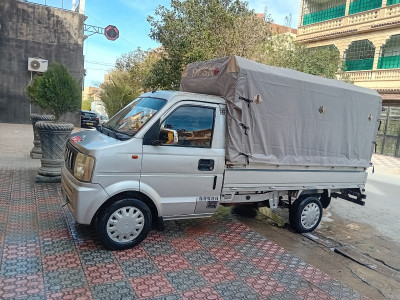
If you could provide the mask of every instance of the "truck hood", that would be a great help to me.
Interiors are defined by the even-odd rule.
[[[90,152],[97,151],[107,148],[127,143],[129,141],[122,141],[112,137],[110,137],[96,130],[83,130],[78,132],[77,132],[70,135],[69,140],[73,147],[77,148],[80,152],[90,154]]]

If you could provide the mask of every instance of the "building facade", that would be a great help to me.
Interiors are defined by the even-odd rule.
[[[84,14],[71,10],[60,9],[48,6],[14,0],[0,0],[0,122],[7,123],[30,123],[29,117],[30,113],[41,113],[39,108],[31,106],[26,90],[33,77],[40,74],[44,70],[29,68],[33,58],[50,65],[53,61],[63,64],[82,85],[84,60],[83,53]],[[80,124],[80,111],[64,116],[64,120],[68,120],[76,125]]]
[[[354,84],[377,90],[382,95],[384,109],[382,113],[380,130],[378,136],[376,153],[400,157],[400,0],[301,0],[297,41],[306,44],[309,48],[318,47],[330,47],[339,52],[344,61],[344,70]]]

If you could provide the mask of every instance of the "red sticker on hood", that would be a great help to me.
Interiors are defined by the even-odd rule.
[[[82,138],[79,136],[73,136],[75,137],[71,137],[70,140],[75,143],[78,143],[82,141]]]

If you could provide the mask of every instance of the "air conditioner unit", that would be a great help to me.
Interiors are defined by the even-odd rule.
[[[28,71],[40,72],[44,72],[47,70],[48,66],[48,60],[46,60],[39,58],[28,58]]]

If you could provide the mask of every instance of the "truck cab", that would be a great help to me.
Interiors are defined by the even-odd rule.
[[[160,219],[177,219],[210,216],[214,213],[220,200],[225,164],[225,101],[222,97],[182,92],[158,91],[144,94],[132,102],[103,125],[96,130],[81,131],[71,135],[66,147],[65,162],[62,171],[62,188],[68,207],[79,224],[94,224],[98,234],[105,246],[111,249],[125,249],[140,243],[146,236],[152,225]]]

